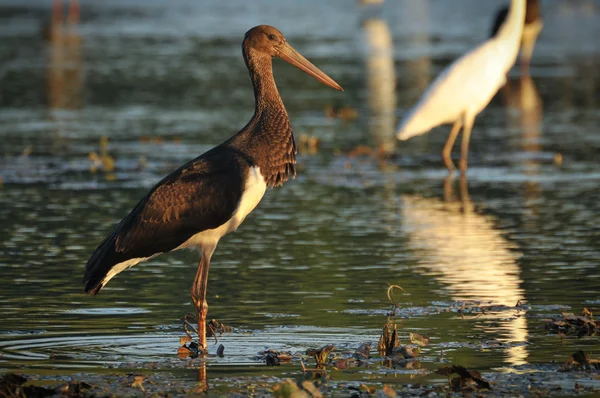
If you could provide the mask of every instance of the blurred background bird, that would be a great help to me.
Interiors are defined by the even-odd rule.
[[[451,158],[451,151],[460,129],[463,129],[461,148],[460,169],[462,173],[466,172],[468,163],[467,159],[470,136],[475,118],[488,104],[497,92],[506,82],[506,75],[516,60],[519,49],[525,16],[526,0],[511,0],[511,6],[504,23],[500,26],[497,34],[458,59],[442,71],[416,104],[404,117],[397,130],[397,139],[404,140],[426,133],[433,128],[446,123],[454,123],[442,153],[444,162],[450,173],[456,168]]]
[[[543,20],[541,8],[539,0],[527,0],[525,20],[520,44],[521,48],[520,65],[522,73],[527,73],[528,71],[531,59],[537,39],[543,28]],[[490,37],[494,37],[498,32],[500,28],[505,21],[509,11],[508,5],[498,10],[493,23]]]

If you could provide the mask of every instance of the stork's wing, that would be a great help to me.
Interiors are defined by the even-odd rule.
[[[243,177],[249,164],[239,154],[226,147],[217,147],[171,173],[156,185],[118,225],[115,229],[97,248],[87,263],[84,281],[88,292],[97,293],[112,275],[146,258],[175,249],[195,234],[205,230],[217,228],[228,220],[236,209],[242,195],[243,187]]]
[[[137,256],[146,257],[157,252],[164,252],[172,250],[183,243],[193,235],[204,230],[217,228],[228,220],[236,208],[242,194],[241,169],[233,162],[218,168],[202,159],[182,168],[175,173],[169,176],[153,189],[145,199],[140,202],[128,217],[124,219],[119,232],[116,237],[115,251],[124,253],[135,252]]]

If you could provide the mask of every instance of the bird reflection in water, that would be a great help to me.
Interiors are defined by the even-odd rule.
[[[519,146],[524,155],[522,159],[525,175],[532,177],[539,174],[540,170],[539,156],[543,149],[541,141],[541,137],[543,113],[543,103],[535,84],[528,72],[520,75],[517,79],[508,81],[501,91],[506,108],[509,127],[521,129],[522,133]],[[529,179],[526,184],[526,195],[528,198],[537,197],[539,193],[539,184]]]
[[[48,75],[48,100],[50,109],[79,109],[82,104],[81,98],[83,77],[82,68],[81,37],[78,31],[80,13],[78,0],[69,0],[67,14],[63,13],[63,0],[53,0],[51,21],[46,33],[49,44],[49,50],[47,71]]]
[[[396,82],[394,64],[392,36],[387,22],[381,17],[382,13],[383,0],[361,0],[361,10],[363,15],[361,23],[364,39],[364,43],[368,113],[368,130],[377,147],[377,152],[381,157],[394,152],[396,141],[394,137],[396,100],[395,90]]]
[[[495,221],[493,217],[478,213],[469,196],[466,176],[461,176],[459,183],[459,198],[454,193],[454,179],[449,176],[444,181],[444,200],[408,195],[402,196],[402,217],[405,229],[409,232],[408,244],[420,260],[416,270],[435,279],[443,285],[445,293],[454,301],[475,301],[484,304],[501,305],[512,307],[525,299],[525,293],[521,286],[520,270],[517,261],[519,256],[517,245],[508,241],[494,226]],[[528,354],[524,345],[513,344],[527,342],[527,324],[524,316],[510,316],[504,311],[499,312],[487,312],[476,319],[480,326],[486,333],[499,334],[498,340],[508,345],[505,351],[509,364],[516,365],[525,363]]]

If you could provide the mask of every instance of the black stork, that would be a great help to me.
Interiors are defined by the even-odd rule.
[[[197,248],[201,257],[190,295],[197,311],[199,344],[206,351],[206,318],[208,309],[206,294],[210,259],[220,239],[237,228],[261,200],[267,187],[279,186],[295,175],[296,147],[289,118],[275,83],[272,68],[272,58],[279,57],[328,86],[343,91],[341,86],[292,48],[279,30],[271,26],[261,25],[248,30],[242,44],[243,55],[254,88],[255,112],[248,124],[239,132],[224,142],[185,164],[161,180],[148,193],[99,245],[87,263],[84,279],[85,291],[92,295],[96,294],[116,275],[129,267],[163,253],[185,248]]]

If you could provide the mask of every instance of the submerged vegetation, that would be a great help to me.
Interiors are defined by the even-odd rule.
[[[214,355],[202,355],[190,334],[181,338],[178,355],[190,368],[198,368],[198,380],[193,386],[177,378],[171,378],[166,371],[137,374],[117,372],[106,378],[99,376],[82,374],[78,377],[65,383],[48,383],[42,378],[9,373],[0,378],[0,396],[9,398],[25,396],[48,397],[53,396],[76,397],[108,396],[133,393],[137,390],[142,393],[174,396],[211,391],[225,393],[230,396],[251,394],[255,396],[273,396],[286,398],[317,397],[339,394],[360,397],[378,396],[393,397],[404,394],[429,396],[476,393],[480,396],[499,396],[521,394],[541,396],[599,392],[600,361],[580,350],[572,354],[561,364],[539,364],[520,368],[516,373],[493,371],[480,372],[457,363],[450,363],[444,354],[445,346],[431,341],[440,339],[435,336],[424,336],[413,330],[405,330],[397,324],[406,318],[393,316],[403,312],[403,303],[392,300],[391,289],[403,289],[395,285],[388,289],[389,311],[384,311],[381,316],[385,321],[376,349],[368,342],[328,344],[302,352],[280,351],[271,348],[258,352],[251,360],[266,367],[281,367],[285,376],[251,377],[236,379],[225,378],[213,380],[209,377],[214,361]],[[221,334],[224,341],[236,330],[211,319],[212,330]],[[405,374],[410,376],[410,383],[396,384],[386,374]],[[166,363],[149,364],[148,370],[165,368]],[[455,303],[456,313],[462,313],[467,306],[463,303]],[[225,345],[220,344],[216,356],[224,357]],[[594,318],[587,308],[582,316],[587,321]],[[467,350],[481,350],[480,345],[467,345]],[[351,375],[356,381],[344,380],[343,374]],[[505,308],[496,307],[485,311],[506,311]],[[558,357],[566,357],[558,345]],[[488,344],[485,350],[494,349],[494,344]],[[564,319],[571,319],[570,315],[563,314]],[[400,336],[407,336],[404,342]]]

